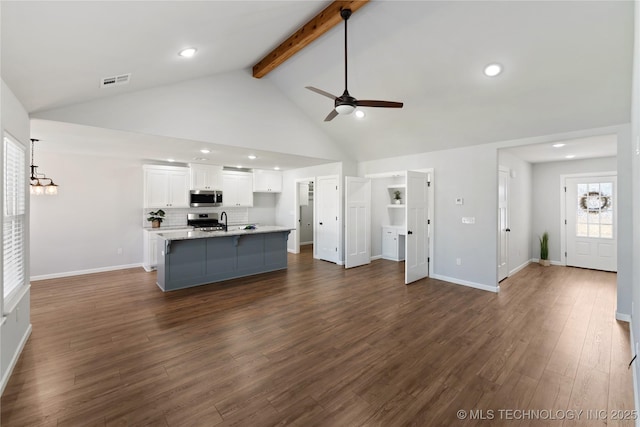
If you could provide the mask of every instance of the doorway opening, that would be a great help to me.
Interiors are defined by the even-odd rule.
[[[315,255],[315,229],[314,225],[315,207],[316,204],[314,194],[315,178],[305,178],[296,180],[295,203],[295,224],[296,228],[293,248],[291,248],[291,252],[297,254],[301,252],[302,247],[306,252],[310,250]]]

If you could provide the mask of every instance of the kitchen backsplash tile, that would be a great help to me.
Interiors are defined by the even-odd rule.
[[[172,227],[187,226],[187,214],[192,213],[205,213],[216,212],[219,214],[223,211],[227,213],[228,221],[228,225],[240,225],[249,223],[249,219],[248,208],[218,207],[209,207],[205,208],[164,208],[165,216],[161,227]],[[152,209],[144,209],[142,213],[142,223],[143,228],[151,228],[151,223],[147,221],[148,213],[156,210]]]

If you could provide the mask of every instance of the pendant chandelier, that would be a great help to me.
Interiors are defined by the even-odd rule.
[[[31,171],[30,182],[30,194],[35,195],[57,195],[58,191],[58,185],[55,184],[51,178],[46,177],[46,175],[42,173],[38,173],[37,170],[38,166],[34,165],[34,143],[40,141],[37,139],[31,139],[31,163],[30,167]]]

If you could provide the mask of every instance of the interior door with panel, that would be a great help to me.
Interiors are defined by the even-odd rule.
[[[345,236],[346,240],[345,249],[345,268],[355,267],[371,263],[371,180],[367,178],[349,177],[345,177],[345,203],[346,207],[345,214]]]
[[[616,186],[617,180],[615,175],[606,176],[598,176],[565,178],[566,248],[566,265],[613,272],[617,271],[617,249]]]
[[[427,211],[427,174],[419,172],[407,171],[406,182],[406,219],[407,233],[405,241],[405,284],[408,284],[428,276],[428,243],[427,222],[428,218]]]
[[[339,204],[338,176],[317,177],[316,196],[317,203],[316,208],[316,252],[317,258],[337,263],[339,259],[338,258],[339,226],[338,228]]]

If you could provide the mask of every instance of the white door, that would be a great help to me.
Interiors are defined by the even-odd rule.
[[[499,174],[499,184],[498,188],[499,192],[498,197],[498,217],[499,221],[498,234],[499,249],[498,266],[498,281],[501,281],[507,277],[508,277],[508,237],[510,230],[508,224],[508,189],[509,171],[500,167]]]
[[[616,176],[590,176],[592,177],[565,178],[566,204],[566,265],[606,271],[616,271],[617,267],[616,182]]]
[[[338,176],[327,176],[325,177],[318,177],[317,181],[316,198],[317,202],[316,209],[317,216],[316,221],[316,256],[321,259],[337,263],[338,261],[338,253],[339,231],[338,225],[339,205]]]
[[[371,239],[370,235],[371,227],[371,180],[366,178],[346,177],[345,178],[345,192],[346,204],[345,217],[345,235],[346,241],[345,268],[349,268],[369,264],[371,259]]]
[[[405,255],[406,259],[405,264],[405,285],[428,276],[428,246],[427,223],[427,174],[418,172],[407,171],[406,184],[406,219],[407,233],[405,241]]]

